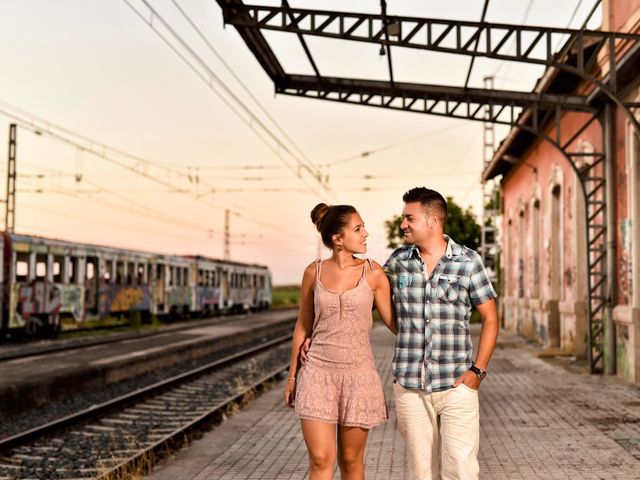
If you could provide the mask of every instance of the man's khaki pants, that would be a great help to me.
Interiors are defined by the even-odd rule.
[[[398,425],[406,444],[410,472],[412,480],[477,480],[479,475],[479,467],[477,456],[479,445],[479,411],[478,392],[462,384],[457,387],[440,392],[430,393],[417,389],[407,389],[394,382],[395,406]]]

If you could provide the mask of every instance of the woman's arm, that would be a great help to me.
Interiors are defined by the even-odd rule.
[[[370,274],[370,285],[374,293],[374,304],[376,309],[379,313],[383,321],[392,333],[397,334],[397,327],[395,311],[391,296],[391,291],[388,279],[382,267],[376,262],[372,262],[373,268]]]
[[[305,270],[302,281],[299,313],[297,321],[295,326],[292,340],[289,376],[284,394],[284,400],[286,405],[290,407],[294,407],[296,374],[298,369],[298,365],[300,348],[305,339],[311,336],[314,316],[314,309],[313,288],[315,280],[316,268],[315,263],[311,263]]]

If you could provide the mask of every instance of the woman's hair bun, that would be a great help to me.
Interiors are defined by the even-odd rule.
[[[312,221],[315,225],[318,231],[322,230],[321,229],[322,221],[327,213],[331,207],[324,203],[320,203],[315,206],[311,212],[310,216]]]

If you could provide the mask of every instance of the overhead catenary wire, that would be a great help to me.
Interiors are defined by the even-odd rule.
[[[110,150],[116,151],[105,144],[81,135],[31,114],[20,108],[20,113],[31,116],[29,120],[14,112],[0,108],[0,113],[12,119],[24,129],[33,133],[38,136],[45,136],[84,151],[151,181],[169,188],[178,188],[175,184],[160,178],[127,163],[107,153]],[[272,224],[261,219],[254,218],[239,211],[247,208],[235,204],[213,203],[206,201],[198,194],[194,192],[188,192],[188,196],[215,209],[222,210],[229,209],[234,216],[242,218],[252,223],[278,231],[282,231],[282,226]],[[86,145],[79,143],[79,139],[86,141]],[[73,132],[68,137],[65,132]],[[34,120],[38,120],[41,124],[37,124]],[[76,136],[78,140],[69,137]]]
[[[307,183],[301,174],[301,170],[307,170],[323,189],[327,190],[318,171],[313,170],[298,158],[284,142],[277,137],[274,133],[230,88],[215,72],[171,26],[147,0],[140,0],[149,10],[150,18],[148,19],[127,0],[123,0],[126,5],[161,38],[163,42],[201,78],[214,93],[240,118],[281,161],[286,164],[296,177],[320,196],[319,192]],[[176,47],[162,34],[153,21],[155,17],[171,35],[188,53],[194,60],[206,73],[208,78],[203,75]],[[238,110],[213,86],[214,80],[231,99],[235,102],[248,118],[240,114]],[[281,155],[279,149],[287,153],[297,165],[293,165]],[[260,131],[277,144],[275,149],[254,126],[260,127]]]
[[[168,215],[140,204],[127,197],[124,197],[116,193],[105,190],[104,192],[125,203],[111,203],[102,199],[96,203],[100,206],[113,209],[120,211],[142,216],[146,219],[152,218],[175,226],[183,227],[208,232],[210,229],[198,224],[192,223],[179,218]],[[67,196],[96,205],[95,199],[90,199],[71,189],[66,189],[56,185],[48,186],[50,193]],[[42,184],[39,183],[33,183],[27,179],[26,184],[36,188]],[[19,189],[17,193],[22,193]]]
[[[171,0],[173,4],[198,35],[205,44],[227,70],[244,91],[278,130],[283,136],[294,148],[301,156],[309,167],[317,171],[317,167],[306,155],[293,139],[287,133],[284,129],[262,104],[237,74],[234,70],[208,39],[193,20],[179,4],[176,0]]]
[[[166,236],[193,240],[193,236],[182,233],[169,232],[156,230],[147,228],[143,228],[133,225],[120,224],[113,222],[109,222],[102,218],[98,220],[94,217],[85,216],[63,212],[38,205],[32,204],[22,201],[20,207],[40,211],[49,214],[96,225],[105,226],[121,230],[130,231],[136,231],[145,233],[158,234]],[[206,235],[210,237],[222,237],[221,233],[216,231],[210,230]],[[25,193],[23,190],[18,193]]]
[[[419,135],[378,147],[366,150],[358,154],[336,160],[323,164],[323,166],[333,166],[369,157],[375,154],[409,144],[449,131],[468,125],[467,122],[463,122],[443,128],[427,132]]]
[[[4,100],[0,100],[0,113],[21,123],[23,127],[28,126],[34,133],[39,134],[56,130],[69,136],[76,140],[74,145],[81,151],[90,150],[101,151],[106,154],[111,153],[127,158],[145,166],[147,168],[152,167],[164,170],[168,174],[184,177],[188,176],[182,171],[150,160],[130,153],[92,138],[63,126],[40,117],[22,108]],[[79,141],[87,143],[83,146]]]

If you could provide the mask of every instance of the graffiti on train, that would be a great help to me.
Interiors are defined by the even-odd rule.
[[[219,307],[220,303],[221,293],[221,289],[217,287],[198,287],[196,290],[196,310],[203,310],[207,307],[212,308]]]
[[[100,291],[100,299],[99,297],[100,312],[106,313],[111,312],[141,311],[150,309],[153,302],[151,288],[145,285],[124,287],[119,285],[102,285]]]
[[[83,300],[83,287],[78,285],[72,285],[56,284],[44,281],[35,281],[28,285],[18,284],[12,285],[12,305],[9,325],[17,327],[23,326],[28,318],[35,315],[46,315],[69,314],[77,321],[82,321],[84,309]]]

